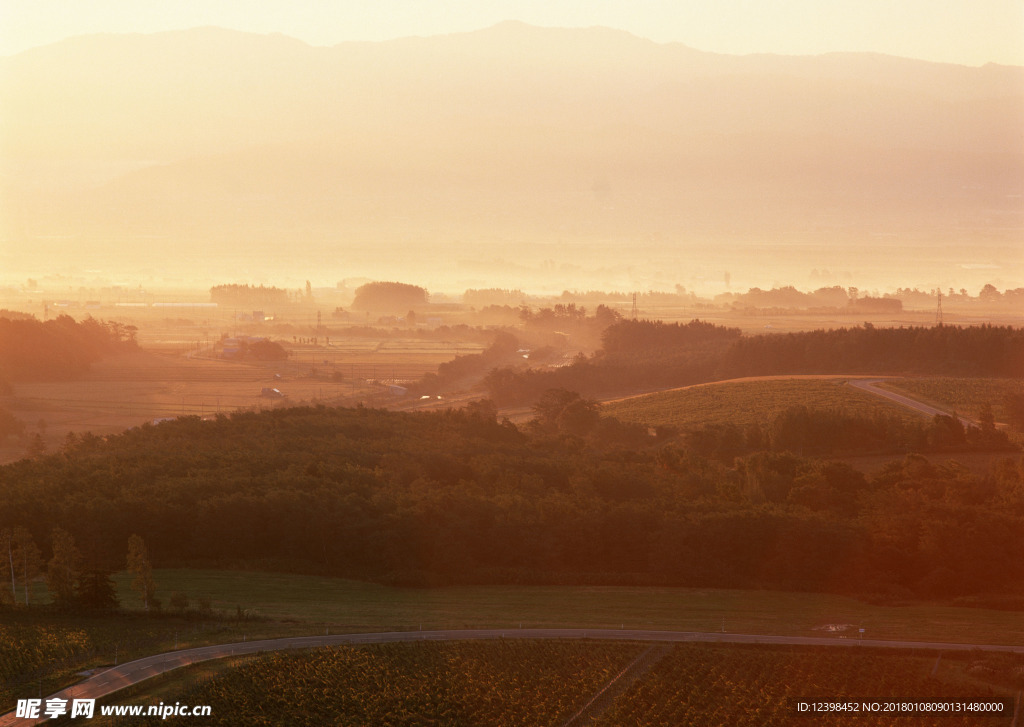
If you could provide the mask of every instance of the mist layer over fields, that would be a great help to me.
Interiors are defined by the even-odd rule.
[[[332,283],[345,277],[406,278],[440,291],[497,285],[527,289],[668,289],[677,284],[705,293],[773,284],[875,286],[1012,287],[1024,284],[1024,68],[991,65],[974,69],[860,53],[807,57],[715,55],[603,29],[555,30],[508,23],[475,33],[315,48],[290,38],[205,29],[149,35],[86,36],[0,59],[0,274],[9,282],[56,272],[106,281],[204,285],[227,280]]]

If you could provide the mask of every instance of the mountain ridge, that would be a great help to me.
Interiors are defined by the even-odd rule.
[[[446,240],[596,240],[620,246],[627,240],[780,239],[812,233],[842,246],[862,235],[896,230],[922,239],[967,234],[1010,242],[1022,239],[1024,175],[1024,67],[964,67],[863,53],[810,56],[727,56],[648,40],[609,29],[545,29],[514,22],[463,34],[317,47],[277,34],[267,36],[215,28],[73,40],[0,60],[1,237],[20,249],[57,249],[38,240],[71,235],[93,240],[165,235],[210,254],[243,240],[305,237],[323,252],[339,240],[414,239],[443,258]]]

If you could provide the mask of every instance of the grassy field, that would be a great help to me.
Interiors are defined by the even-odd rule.
[[[601,404],[602,413],[627,421],[634,421],[650,426],[673,426],[683,429],[700,427],[705,424],[734,424],[742,429],[750,424],[767,422],[788,407],[799,405],[822,409],[842,409],[848,412],[868,416],[878,413],[903,417],[913,421],[919,421],[917,416],[892,403],[847,385],[844,377],[828,378],[770,378],[705,384],[608,402]]]
[[[842,635],[865,627],[868,638],[1024,644],[1024,620],[1015,612],[933,605],[882,606],[869,604],[849,598],[819,594],[707,589],[628,587],[499,586],[422,589],[395,588],[335,578],[233,571],[157,570],[155,577],[165,609],[172,591],[210,598],[213,609],[232,617],[240,608],[254,617],[307,624],[309,633],[378,631],[464,628],[579,627],[732,632],[790,635]],[[122,604],[137,608],[138,597],[130,591],[128,574],[119,574],[116,579]]]

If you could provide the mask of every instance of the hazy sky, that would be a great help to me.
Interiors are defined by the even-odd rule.
[[[480,29],[510,18],[542,26],[572,27],[603,26],[619,28],[659,42],[680,42],[698,49],[726,53],[814,54],[831,51],[868,51],[977,66],[989,62],[1024,65],[1024,0],[764,0],[423,0],[304,0],[298,3],[279,0],[0,0],[0,55],[8,55],[75,35],[103,32],[148,32],[211,25],[259,33],[280,32],[315,45],[330,45],[349,40],[381,40],[412,35],[431,35]]]

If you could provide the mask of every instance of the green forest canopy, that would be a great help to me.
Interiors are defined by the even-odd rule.
[[[53,526],[70,531],[83,553],[115,565],[123,562],[124,544],[134,532],[144,537],[155,566],[247,564],[261,568],[319,573],[410,585],[466,583],[663,584],[951,597],[974,594],[1021,594],[1024,577],[1024,464],[1018,454],[981,477],[954,465],[937,465],[917,455],[899,458],[870,478],[846,465],[765,448],[723,461],[675,440],[632,442],[621,432],[608,442],[566,433],[580,424],[585,405],[562,429],[557,413],[551,426],[520,428],[496,420],[492,406],[479,405],[460,411],[405,413],[368,409],[297,408],[222,416],[211,422],[189,417],[103,439],[84,435],[59,454],[0,467],[0,528],[25,523],[43,548]]]

